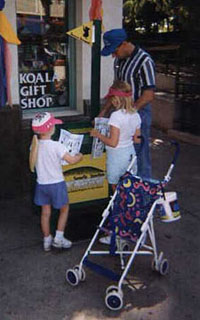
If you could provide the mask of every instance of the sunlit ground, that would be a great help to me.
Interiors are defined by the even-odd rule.
[[[129,278],[129,282],[123,285],[123,293],[124,295],[123,300],[124,304],[121,310],[115,311],[109,310],[104,302],[104,298],[102,295],[101,307],[97,309],[93,307],[90,309],[90,300],[88,297],[88,304],[84,310],[80,311],[74,312],[70,319],[71,320],[112,320],[116,319],[127,320],[171,320],[170,313],[170,303],[171,299],[162,287],[161,290],[157,289],[159,285],[161,287],[163,286],[157,282],[153,283],[153,287],[155,288],[156,292],[150,289],[151,284],[146,284],[137,277],[134,277],[134,280]],[[67,315],[61,320],[69,320]],[[140,300],[146,300],[144,301],[139,301]],[[154,297],[157,295],[159,297]],[[145,305],[144,307],[141,305]]]
[[[86,309],[80,312],[75,312],[71,318],[71,320],[111,320],[115,319],[130,320],[155,320],[170,319],[169,314],[169,298],[166,299],[166,300],[152,307],[148,308],[135,308],[128,305],[125,305],[123,309],[119,312],[120,311],[107,311],[107,315],[103,315],[100,311]],[[64,320],[68,320],[67,316],[66,318],[61,319]],[[164,314],[166,315],[163,319],[162,315]]]

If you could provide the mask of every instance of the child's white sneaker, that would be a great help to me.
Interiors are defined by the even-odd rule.
[[[72,246],[72,242],[69,240],[63,237],[64,238],[58,239],[59,238],[54,238],[53,243],[52,242],[53,247],[58,248],[62,248],[66,249],[71,247]]]
[[[48,252],[49,251],[51,250],[51,246],[53,241],[53,238],[50,234],[48,237],[44,237],[43,241],[43,245],[44,251]]]

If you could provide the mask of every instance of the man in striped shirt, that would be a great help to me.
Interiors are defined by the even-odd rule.
[[[144,138],[144,144],[138,158],[138,175],[142,177],[151,178],[151,162],[149,144],[151,121],[151,103],[154,98],[155,82],[155,65],[150,55],[139,47],[127,40],[127,35],[124,29],[113,29],[104,33],[103,41],[105,45],[101,53],[102,56],[106,56],[111,55],[115,58],[114,63],[114,78],[117,79],[128,82],[132,87],[134,106],[140,114],[142,121],[141,131]],[[109,103],[102,110],[98,116],[103,116],[109,108]]]

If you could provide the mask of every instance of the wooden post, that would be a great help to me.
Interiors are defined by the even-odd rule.
[[[94,119],[98,114],[100,110],[100,73],[101,53],[100,55],[101,47],[101,24],[102,24],[101,20],[93,20],[93,23],[95,31],[95,42],[93,43],[92,50],[92,56],[91,77],[91,119]]]

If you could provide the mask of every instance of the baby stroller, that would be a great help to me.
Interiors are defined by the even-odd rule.
[[[83,266],[88,267],[94,271],[111,279],[119,284],[110,286],[106,289],[105,302],[106,306],[112,310],[120,310],[123,306],[123,296],[122,285],[126,283],[129,270],[133,263],[136,255],[152,255],[152,269],[159,272],[162,275],[166,275],[168,271],[168,260],[163,257],[163,252],[158,253],[156,243],[153,220],[156,211],[161,212],[161,218],[168,216],[170,221],[174,221],[180,218],[179,206],[176,197],[170,203],[166,196],[164,189],[171,178],[171,173],[174,167],[179,151],[179,145],[175,143],[176,150],[171,164],[163,181],[143,179],[131,173],[131,169],[136,158],[133,159],[126,173],[121,178],[114,193],[102,215],[102,219],[92,239],[79,264],[73,268],[66,271],[66,279],[72,286],[76,286],[80,282],[85,280],[86,275]],[[108,255],[119,256],[122,273],[121,275],[117,274],[111,270],[94,262],[88,258],[93,255],[95,256],[102,255]],[[95,250],[93,247],[98,237],[103,232],[111,236],[110,244],[107,250]],[[167,219],[162,220],[167,222]]]

